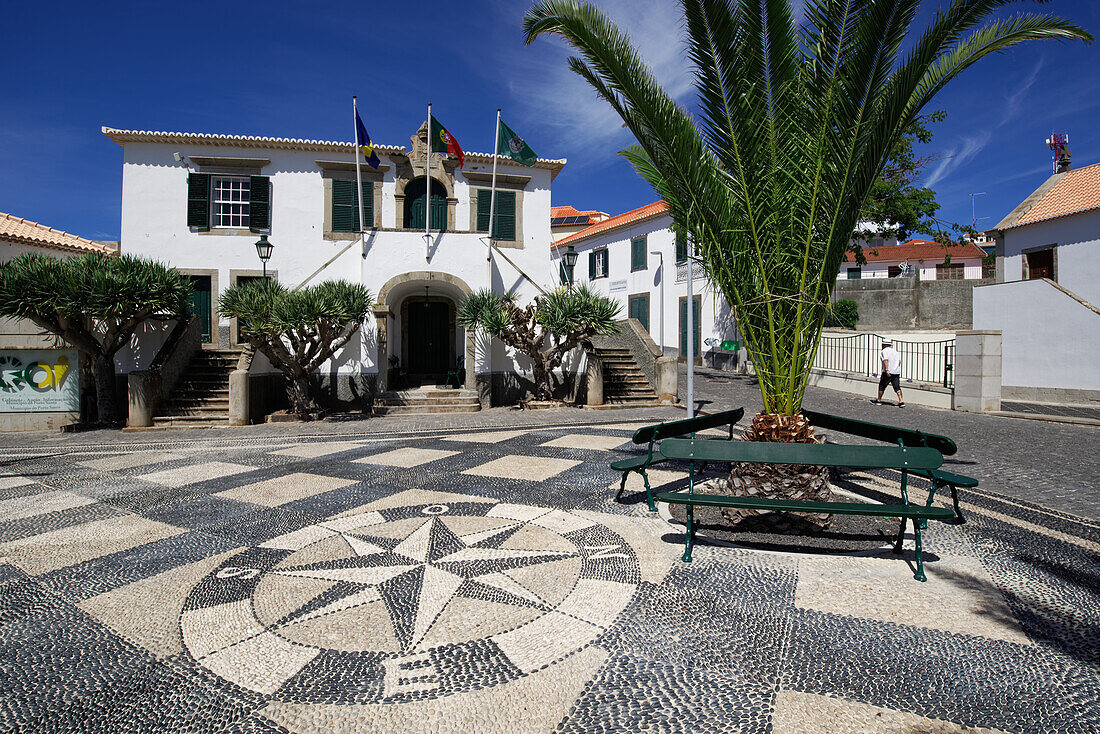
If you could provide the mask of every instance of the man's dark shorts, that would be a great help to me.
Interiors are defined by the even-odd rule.
[[[880,376],[879,385],[879,390],[884,391],[887,385],[892,385],[895,392],[900,392],[900,374],[894,374],[892,375],[884,371]]]

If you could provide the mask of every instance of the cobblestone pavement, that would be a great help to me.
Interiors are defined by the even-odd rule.
[[[806,408],[851,418],[910,428],[946,435],[955,441],[959,449],[956,455],[945,459],[945,469],[980,478],[982,492],[988,490],[1031,505],[1093,519],[1100,519],[1100,427],[1056,423],[950,411],[908,404],[900,410],[894,402],[875,407],[867,398],[829,389],[810,387],[803,403]],[[696,404],[707,412],[744,406],[747,422],[763,405],[756,378],[707,369],[697,369]],[[685,368],[681,364],[680,381],[682,395],[686,379]],[[845,442],[860,442],[847,435]],[[888,389],[886,399],[894,398]]]
[[[1100,406],[1070,405],[1013,401],[1002,401],[1001,410],[1007,412],[1013,412],[1039,415],[1100,420]]]
[[[622,505],[612,500],[619,478],[606,465],[639,449],[628,441],[644,414],[555,411],[537,416],[492,411],[475,418],[138,434],[104,433],[4,438],[0,461],[0,731],[37,732],[618,732],[1096,732],[1100,713],[1100,524],[1012,499],[991,488],[962,494],[966,525],[931,523],[925,535],[926,584],[913,581],[911,553],[895,557],[886,547],[844,555],[758,551],[702,538],[691,564],[681,562],[681,526],[648,511],[633,477]],[[896,476],[850,473],[845,485],[875,501],[897,494]],[[661,488],[683,487],[683,472],[667,466],[652,477]]]

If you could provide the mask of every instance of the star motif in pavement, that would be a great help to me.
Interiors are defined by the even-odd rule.
[[[576,552],[500,548],[501,544],[526,525],[520,522],[461,536],[457,535],[436,517],[432,517],[402,541],[350,532],[341,534],[355,553],[355,557],[315,563],[274,571],[278,575],[331,581],[336,583],[279,622],[290,624],[342,611],[368,603],[382,601],[388,610],[396,636],[404,652],[415,650],[446,605],[457,595],[489,598],[495,601],[547,610],[550,606],[535,593],[514,580],[506,571],[577,556]]]

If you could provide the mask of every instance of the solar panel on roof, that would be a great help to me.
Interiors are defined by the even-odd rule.
[[[586,224],[589,220],[588,215],[571,215],[551,218],[551,224],[554,226],[563,226],[581,224]]]

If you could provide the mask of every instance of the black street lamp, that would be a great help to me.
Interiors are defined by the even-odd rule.
[[[266,263],[271,257],[273,249],[273,244],[268,241],[267,235],[261,235],[260,239],[255,244],[257,254],[263,265],[263,277],[266,278]]]
[[[574,269],[579,255],[572,244],[570,244],[564,256],[564,265],[567,273],[569,286],[572,287],[574,282]]]

